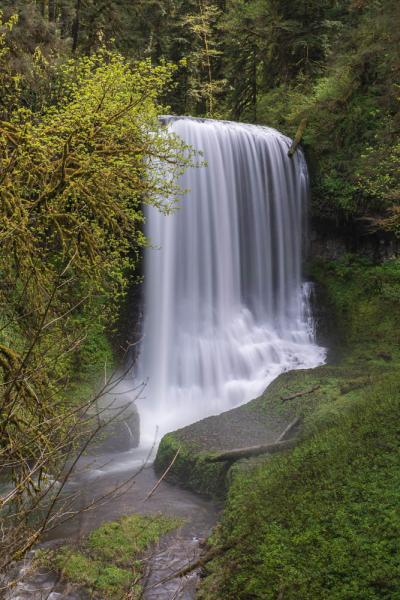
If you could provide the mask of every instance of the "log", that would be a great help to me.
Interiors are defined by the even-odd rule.
[[[289,159],[290,158],[292,158],[301,142],[307,123],[307,119],[305,117],[300,123],[293,141],[288,152]]]
[[[276,442],[280,442],[284,440],[287,435],[301,422],[302,418],[300,417],[296,417],[285,429],[280,435],[276,441]]]
[[[320,388],[320,385],[315,385],[313,388],[284,397],[281,397],[282,402],[284,402],[312,393]]]
[[[296,441],[294,438],[289,440],[284,440],[269,444],[248,447],[227,451],[211,457],[207,457],[207,462],[216,463],[214,462],[234,461],[259,455],[268,453],[271,454],[279,452],[294,447]]]

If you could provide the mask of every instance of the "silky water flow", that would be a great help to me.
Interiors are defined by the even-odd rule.
[[[287,156],[290,140],[275,130],[265,127],[227,122],[174,117],[167,119],[168,129],[204,155],[204,166],[188,168],[179,183],[186,192],[178,210],[166,216],[151,206],[147,211],[147,234],[152,244],[145,256],[145,305],[142,342],[136,372],[137,381],[146,381],[146,386],[138,403],[141,422],[141,444],[147,445],[165,433],[210,415],[229,410],[260,395],[271,381],[286,370],[317,367],[324,359],[324,350],[316,344],[310,305],[310,285],[302,281],[302,261],[307,218],[308,184],[307,166],[300,151],[291,159]]]

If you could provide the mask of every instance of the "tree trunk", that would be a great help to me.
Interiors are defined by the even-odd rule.
[[[61,3],[60,22],[60,30],[61,38],[65,39],[70,36],[71,30],[71,15],[64,1]]]
[[[57,0],[48,0],[48,17],[50,22],[56,22],[57,4]]]
[[[80,27],[81,5],[81,0],[76,0],[75,17],[72,29],[72,51],[75,53],[77,49],[79,40]]]
[[[252,58],[252,93],[253,113],[254,123],[257,123],[257,66],[257,48],[255,43],[253,47]]]
[[[40,0],[39,5],[40,13],[43,18],[45,18],[46,14],[46,0]]]
[[[271,444],[261,445],[237,449],[221,453],[215,456],[207,458],[207,462],[215,462],[234,461],[264,454],[270,454],[280,452],[284,450],[292,448],[296,444],[296,440],[292,439],[289,440],[276,442]]]

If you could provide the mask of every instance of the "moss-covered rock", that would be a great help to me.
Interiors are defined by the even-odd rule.
[[[134,514],[111,522],[106,522],[87,536],[78,547],[64,546],[54,551],[40,551],[37,556],[37,562],[59,572],[64,579],[78,587],[85,589],[90,593],[90,597],[117,600],[121,600],[128,597],[133,600],[142,598],[142,589],[140,583],[143,573],[143,560],[146,550],[158,541],[161,536],[182,525],[182,520],[161,515],[146,516]]]
[[[175,483],[201,494],[214,497],[224,497],[229,483],[230,463],[212,463],[207,460],[221,451],[248,446],[273,443],[279,436],[294,417],[301,414],[300,405],[293,402],[285,402],[281,398],[297,389],[304,389],[304,385],[311,385],[307,381],[308,371],[297,371],[292,373],[285,373],[275,380],[262,396],[242,406],[213,417],[209,417],[191,425],[164,436],[160,444],[155,462],[155,468],[160,474],[169,467],[179,448],[179,453],[167,477],[170,482]],[[320,381],[317,373],[312,381]]]
[[[208,459],[223,450],[273,443],[296,416],[302,417],[302,426],[300,431],[294,432],[300,437],[304,437],[321,428],[332,424],[348,402],[360,391],[371,384],[373,380],[372,372],[367,373],[363,370],[350,366],[344,367],[325,365],[312,370],[296,370],[282,374],[270,385],[263,395],[238,408],[214,417],[210,417],[167,435],[161,441],[155,463],[156,470],[160,474],[168,468],[180,448],[179,453],[166,478],[171,482],[205,495],[215,497],[223,497],[228,490],[232,475],[231,463],[209,463]],[[240,461],[240,469],[246,468],[255,461]]]
[[[154,466],[157,473],[161,474],[166,470],[176,456],[174,464],[167,476],[169,482],[174,483],[203,495],[211,497],[223,497],[226,491],[226,483],[225,479],[227,468],[223,463],[217,464],[207,462],[207,458],[212,454],[200,449],[196,444],[187,443],[180,435],[180,431],[165,435],[160,444]],[[178,456],[176,455],[179,448]]]

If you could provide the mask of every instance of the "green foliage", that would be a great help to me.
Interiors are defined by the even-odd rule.
[[[398,340],[398,332],[400,328],[400,261],[396,259],[390,260],[380,265],[374,265],[366,259],[351,254],[338,261],[329,263],[319,262],[314,263],[312,273],[326,288],[331,306],[337,320],[336,328],[340,330],[345,344],[343,356],[344,360],[355,365],[360,365],[366,359],[371,365],[378,361],[400,359]]]
[[[179,170],[182,165],[176,151],[180,145],[161,132],[157,119],[160,108],[155,102],[158,91],[172,74],[168,66],[153,68],[146,62],[137,64],[133,72],[121,57],[102,52],[92,57],[66,63],[61,70],[61,83],[57,105],[49,106],[39,117],[25,108],[16,111],[10,123],[3,123],[0,132],[3,181],[2,191],[3,209],[2,233],[9,244],[16,244],[15,251],[20,257],[20,270],[28,267],[40,251],[40,260],[46,259],[54,270],[54,253],[66,261],[74,257],[74,269],[95,283],[100,277],[100,272],[109,279],[103,282],[109,293],[112,284],[116,294],[121,286],[122,272],[131,247],[144,242],[140,227],[143,220],[141,203],[154,204],[166,212],[174,206],[170,199],[177,192],[173,178],[168,184],[155,169],[150,170],[146,161],[150,156],[153,160],[167,160]],[[19,236],[10,236],[7,232],[16,230]]]
[[[224,81],[215,79],[214,75],[216,59],[221,56],[220,43],[216,34],[217,25],[221,15],[219,8],[207,0],[198,0],[198,11],[187,15],[183,20],[183,25],[187,27],[192,34],[194,43],[192,48],[187,57],[188,79],[188,95],[190,99],[187,107],[188,111],[198,111],[198,107],[205,105],[205,117],[216,117],[216,97],[223,89]]]
[[[299,123],[306,117],[307,123],[303,141],[311,171],[313,191],[313,212],[316,217],[339,223],[361,216],[368,218],[372,228],[399,231],[399,159],[396,134],[399,122],[397,49],[399,45],[398,21],[400,17],[398,1],[382,0],[371,3],[343,0],[339,2],[319,1],[295,3],[284,0],[232,0],[227,3],[221,24],[223,35],[223,61],[222,76],[227,82],[220,104],[226,115],[239,120],[258,121],[277,128],[293,137]]]
[[[396,378],[388,378],[369,390],[361,401],[352,403],[333,426],[303,444],[289,455],[272,459],[254,472],[240,475],[235,478],[224,517],[222,534],[217,539],[218,543],[234,546],[223,559],[224,570],[216,573],[219,578],[217,594],[210,579],[199,598],[254,598],[273,599],[283,592],[288,599],[306,598],[361,599],[397,598],[400,564],[398,557],[398,541],[400,522],[396,507],[399,501],[399,443],[396,421],[399,415],[398,395],[400,388]]]
[[[143,234],[144,206],[150,205],[167,214],[176,208],[180,191],[175,178],[191,162],[192,152],[177,138],[168,134],[157,118],[164,110],[158,98],[172,77],[175,68],[165,63],[153,67],[147,59],[131,65],[119,54],[102,48],[92,55],[50,64],[39,50],[31,63],[37,82],[31,105],[27,103],[29,84],[25,71],[16,75],[12,61],[12,34],[16,19],[3,20],[0,15],[0,76],[6,93],[2,97],[0,121],[0,271],[2,282],[0,289],[0,314],[3,327],[0,333],[0,465],[11,465],[15,488],[3,501],[18,525],[7,528],[14,542],[5,536],[0,546],[0,565],[21,556],[37,539],[50,519],[50,512],[44,513],[44,521],[35,533],[27,533],[30,508],[46,498],[43,485],[50,473],[55,480],[63,477],[61,465],[84,431],[93,427],[84,416],[91,399],[79,397],[84,389],[76,383],[88,382],[113,361],[105,333],[111,329],[128,282],[133,280],[140,250],[147,242]],[[67,401],[72,397],[81,400],[78,407]],[[50,67],[52,85],[47,86]]]
[[[18,21],[18,16],[13,14],[8,18],[4,18],[2,9],[0,11],[0,86],[1,90],[0,101],[0,116],[9,106],[14,104],[15,100],[14,95],[18,101],[19,91],[20,77],[12,72],[9,65],[10,51],[10,46],[8,40],[10,34]]]
[[[51,1],[41,17],[31,3],[29,9],[9,0],[6,4],[17,6],[22,24],[17,30],[27,29],[30,48],[37,39],[47,84],[39,84],[35,76],[36,67],[23,52],[24,69],[30,83],[21,90],[23,96],[38,102],[44,90],[54,89],[53,63],[48,50],[53,47],[55,57],[65,50],[65,44],[87,53],[95,52],[104,44],[117,48],[136,60],[149,57],[156,65],[166,59],[177,65],[172,84],[163,94],[177,113],[199,116],[217,116],[261,123],[275,127],[292,137],[302,119],[308,118],[303,141],[311,170],[313,191],[312,200],[313,214],[319,219],[328,219],[335,227],[361,217],[372,230],[383,229],[399,235],[399,151],[397,137],[399,122],[398,86],[399,4],[396,0],[355,0],[292,2],[285,0],[156,0],[131,3],[124,0],[105,2],[61,0],[56,3]],[[16,38],[18,47],[26,45],[20,32]]]
[[[221,72],[221,33],[219,26],[221,13],[226,3],[220,0],[140,0],[134,3],[127,0],[109,0],[105,1],[87,0],[61,0],[39,3],[33,1],[7,0],[8,13],[12,10],[19,13],[21,26],[16,28],[14,36],[18,50],[14,67],[21,71],[22,65],[25,75],[29,77],[29,85],[26,90],[30,103],[41,90],[34,77],[31,58],[37,48],[46,60],[47,84],[48,92],[53,80],[52,71],[54,59],[59,55],[65,56],[69,53],[92,54],[105,45],[109,48],[113,48],[136,61],[150,59],[153,64],[159,64],[164,59],[178,65],[174,85],[171,90],[163,89],[164,95],[179,113],[218,115],[216,100],[222,96],[224,82]],[[48,50],[54,51],[52,57]]]
[[[297,3],[273,0],[232,0],[227,6],[225,22],[226,56],[225,62],[227,67],[229,88],[226,109],[237,118],[263,118],[257,107],[259,97],[293,81],[298,77],[307,77],[321,71],[322,64],[329,52],[330,42],[340,25],[337,21],[337,15],[330,1],[316,1],[304,3]]]

